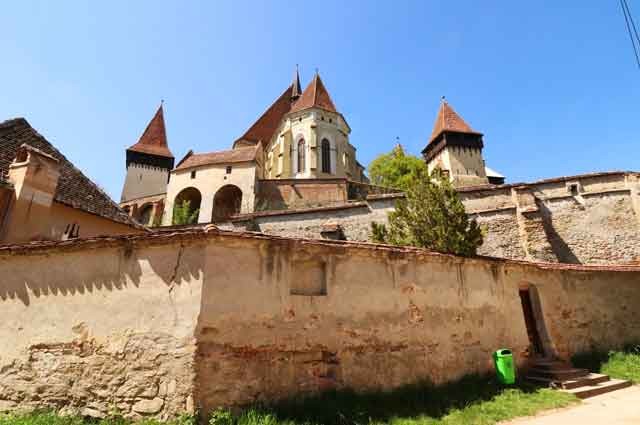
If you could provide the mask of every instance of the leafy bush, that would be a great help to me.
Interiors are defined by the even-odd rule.
[[[183,200],[183,201],[174,206],[172,223],[175,225],[185,225],[192,224],[196,223],[198,218],[199,212],[199,208],[191,209],[190,200]]]

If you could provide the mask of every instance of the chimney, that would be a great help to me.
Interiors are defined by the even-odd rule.
[[[22,242],[36,240],[48,239],[52,238],[50,217],[52,206],[60,174],[59,167],[59,161],[54,157],[27,144],[22,144],[17,152],[16,157],[10,166],[8,175],[9,181],[14,185],[15,198],[7,235],[7,242]]]

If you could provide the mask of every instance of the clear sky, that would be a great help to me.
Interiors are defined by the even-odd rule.
[[[640,77],[617,1],[576,0],[512,1],[330,1],[154,1],[4,1],[0,29],[0,120],[22,116],[113,197],[118,201],[125,172],[125,148],[136,142],[160,102],[164,98],[169,144],[178,161],[190,148],[197,152],[227,149],[290,83],[295,64],[299,62],[303,86],[308,83],[317,67],[333,99],[352,127],[351,142],[356,146],[360,163],[367,164],[378,154],[391,149],[397,136],[410,153],[418,154],[427,142],[442,94],[473,128],[484,133],[486,162],[511,182],[605,170],[638,169]],[[640,22],[640,0],[628,1],[636,19]]]

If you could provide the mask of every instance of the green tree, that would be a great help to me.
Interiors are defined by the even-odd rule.
[[[174,206],[172,223],[175,225],[183,225],[196,223],[198,218],[199,212],[199,208],[193,209],[192,211],[189,200],[183,200]]]
[[[482,244],[483,240],[482,232],[476,221],[468,218],[463,204],[459,198],[456,190],[445,176],[438,169],[431,174],[423,170],[418,172],[412,177],[405,190],[406,197],[397,201],[395,210],[388,215],[389,222],[388,226],[371,222],[371,239],[375,242],[403,246],[412,246],[421,247],[441,252],[469,256],[475,255],[478,247]]]
[[[410,183],[413,177],[419,172],[427,170],[426,164],[424,160],[415,156],[406,154],[399,143],[391,152],[379,156],[372,161],[369,166],[369,175],[372,184],[387,187],[405,190]]]

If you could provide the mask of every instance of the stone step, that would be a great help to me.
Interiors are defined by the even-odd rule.
[[[533,362],[532,367],[538,369],[551,370],[566,369],[570,369],[574,367],[571,364],[567,362],[556,360],[540,360]]]
[[[527,376],[535,377],[548,378],[560,381],[572,380],[587,376],[591,373],[586,369],[573,368],[559,369],[555,369],[551,370],[536,368],[535,367],[528,370]]]
[[[572,394],[581,399],[587,398],[606,393],[620,389],[629,387],[633,384],[631,381],[615,379],[610,380],[594,385],[590,385],[578,387],[577,388],[561,390]]]
[[[580,378],[567,380],[559,380],[551,378],[528,376],[524,378],[531,382],[542,385],[554,388],[571,389],[576,388],[581,386],[594,385],[608,381],[610,379],[608,375],[592,373]]]

